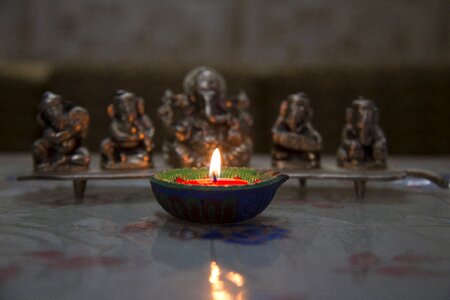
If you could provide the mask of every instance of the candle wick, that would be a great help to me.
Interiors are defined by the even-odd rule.
[[[213,182],[216,183],[217,181],[217,177],[215,173],[212,174],[213,178]]]

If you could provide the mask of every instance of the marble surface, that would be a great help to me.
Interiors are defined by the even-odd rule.
[[[356,200],[352,182],[308,181],[307,190],[300,190],[297,180],[290,180],[281,187],[270,206],[259,216],[241,224],[222,226],[199,225],[178,220],[165,213],[155,200],[147,180],[123,181],[89,181],[84,202],[76,205],[71,182],[43,181],[16,182],[15,177],[31,172],[31,160],[28,155],[2,154],[0,160],[0,299],[450,299],[450,192],[431,185],[428,181],[415,179],[386,183],[369,183],[365,200]],[[389,163],[395,167],[422,167],[450,175],[450,157],[393,157]],[[269,156],[254,156],[253,165],[260,167],[269,167]],[[156,156],[156,165],[162,166],[161,157]],[[328,157],[324,162],[333,163]]]

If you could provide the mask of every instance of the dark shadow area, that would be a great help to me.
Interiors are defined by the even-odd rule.
[[[271,129],[277,117],[280,103],[291,93],[303,91],[309,95],[314,114],[312,123],[323,136],[324,153],[335,153],[345,121],[345,110],[360,94],[375,101],[380,111],[380,124],[387,136],[389,154],[450,154],[450,146],[448,114],[450,110],[450,67],[425,67],[403,66],[399,67],[343,68],[327,67],[278,71],[266,74],[244,70],[218,68],[228,82],[228,95],[236,94],[241,90],[247,91],[251,102],[250,111],[254,118],[253,134],[255,152],[268,153],[271,147]],[[132,91],[146,100],[146,111],[155,124],[156,132],[155,137],[156,151],[160,150],[164,134],[162,124],[157,114],[163,93],[168,87],[175,92],[182,92],[182,81],[188,70],[187,68],[163,69],[117,65],[83,65],[65,64],[51,68],[50,76],[45,77],[41,81],[17,79],[0,76],[0,88],[6,100],[0,103],[0,142],[2,151],[28,151],[32,143],[39,135],[41,129],[35,122],[38,101],[45,90],[51,90],[89,110],[91,117],[91,124],[86,142],[91,151],[97,151],[101,140],[106,137],[110,120],[105,109],[111,102],[117,89],[124,89]]]

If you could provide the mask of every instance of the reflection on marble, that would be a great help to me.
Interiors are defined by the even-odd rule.
[[[70,182],[16,182],[10,178],[28,172],[32,161],[26,156],[2,155],[0,161],[0,299],[215,299],[374,299],[426,299],[447,299],[450,294],[450,201],[449,192],[420,183],[408,188],[408,182],[388,183],[372,183],[364,201],[355,199],[350,182],[311,181],[306,190],[299,190],[297,180],[289,181],[280,189],[271,205],[257,218],[236,225],[217,226],[188,223],[171,217],[158,205],[151,192],[148,181],[92,182],[84,203],[75,205]],[[415,160],[393,157],[389,164],[405,167],[417,166],[450,173],[448,158]],[[270,167],[270,158],[255,156],[255,167]],[[155,167],[162,166],[162,157],[155,155]],[[323,163],[335,161],[332,157],[323,157]]]
[[[244,282],[245,284],[244,278],[241,274],[231,271],[224,274],[220,267],[215,261],[211,261],[210,266],[210,271],[209,282],[211,286],[211,298],[214,300],[230,300],[234,299],[238,300],[242,300],[246,299],[244,292]]]

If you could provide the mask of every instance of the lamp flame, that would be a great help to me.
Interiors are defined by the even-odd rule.
[[[216,148],[213,153],[211,159],[209,172],[209,176],[216,181],[219,176],[220,178],[221,170],[221,159],[220,152],[218,148]]]

